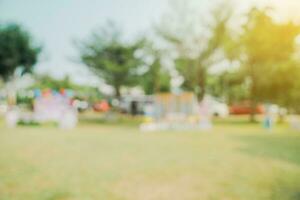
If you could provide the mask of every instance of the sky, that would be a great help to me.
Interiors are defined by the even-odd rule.
[[[36,43],[43,45],[43,52],[40,61],[36,66],[36,72],[46,74],[50,74],[60,79],[68,73],[75,82],[82,83],[96,84],[98,82],[78,60],[78,52],[73,44],[74,40],[82,40],[88,38],[92,31],[102,26],[109,20],[113,21],[122,28],[122,30],[126,37],[133,37],[139,35],[148,33],[153,25],[158,23],[169,7],[175,0],[76,0],[0,0],[0,23],[15,22],[22,24],[33,36]],[[271,5],[277,9],[279,14],[276,16],[279,20],[289,18],[296,20],[300,19],[298,10],[300,10],[300,0],[246,0],[240,1],[236,0],[232,0],[234,6],[244,9],[254,4],[262,6],[267,4]],[[189,0],[193,1],[200,11],[206,12],[210,7],[219,2],[221,0]]]

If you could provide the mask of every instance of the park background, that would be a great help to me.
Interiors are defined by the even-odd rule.
[[[300,123],[299,119],[300,105],[300,16],[298,12],[300,5],[297,1],[212,1],[208,2],[175,0],[167,1],[77,1],[0,1],[0,199],[230,199],[265,199],[296,200],[300,198]]]

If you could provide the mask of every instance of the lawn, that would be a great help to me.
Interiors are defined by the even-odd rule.
[[[56,200],[60,199],[91,200],[97,199],[104,200],[191,200],[300,200],[300,133],[294,132],[285,126],[281,126],[271,131],[266,131],[258,124],[249,124],[240,120],[218,121],[212,131],[166,132],[140,133],[135,123],[105,123],[100,121],[84,119],[74,131],[62,131],[51,125],[27,127],[19,127],[15,129],[8,129],[0,123],[0,200],[24,200],[28,199],[39,200]]]

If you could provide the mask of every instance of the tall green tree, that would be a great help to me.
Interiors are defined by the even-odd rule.
[[[7,24],[5,25],[0,25],[0,77],[6,81],[10,78],[18,67],[22,68],[22,73],[31,72],[34,65],[36,64],[41,48],[35,45],[34,44],[31,37],[29,33],[23,29],[20,25],[14,24]]]
[[[150,60],[147,62],[145,61],[146,72],[141,75],[140,80],[140,84],[144,90],[145,94],[153,94],[161,92],[169,92],[171,88],[171,78],[169,70],[165,68],[162,64],[163,54],[162,50],[159,49],[155,47],[153,43],[149,41],[146,41],[143,48],[145,56],[144,60]]]
[[[195,92],[200,102],[202,100],[207,91],[207,80],[209,75],[208,72],[210,67],[214,64],[218,62],[223,58],[217,56],[217,54],[224,50],[223,48],[228,46],[225,41],[229,40],[228,25],[231,15],[230,8],[218,7],[211,12],[209,16],[212,20],[208,22],[209,25],[202,24],[195,21],[188,21],[186,26],[183,25],[184,22],[178,22],[178,26],[187,29],[184,33],[180,28],[176,27],[170,28],[166,25],[159,29],[159,32],[165,40],[169,42],[176,50],[175,65],[177,70],[184,79],[183,88]],[[175,9],[173,14],[178,15]],[[194,30],[199,28],[201,31]],[[190,13],[183,13],[187,15]]]
[[[299,63],[297,71],[293,70],[292,75],[294,75],[290,78],[294,78],[294,82],[293,87],[289,89],[290,92],[283,97],[281,98],[284,102],[286,106],[289,110],[290,112],[295,113],[300,113],[300,81],[298,80],[300,76],[300,65]]]
[[[300,32],[300,27],[290,22],[284,23],[278,23],[273,20],[266,9],[259,10],[261,9],[252,8],[248,15],[248,19],[243,26],[243,32],[240,37],[239,43],[240,47],[240,61],[242,66],[241,68],[246,78],[250,83],[249,98],[251,102],[252,112],[250,117],[251,121],[255,121],[255,109],[257,103],[264,102],[284,103],[283,100],[287,99],[287,95],[297,79],[294,72],[296,71],[298,61],[295,59],[296,45],[296,39]]]
[[[102,29],[91,36],[88,41],[82,42],[79,44],[80,56],[82,62],[93,72],[106,82],[106,84],[110,85],[114,88],[116,97],[120,99],[121,93],[120,91],[122,86],[127,86],[136,85],[138,76],[137,71],[138,67],[143,63],[142,59],[137,55],[139,50],[143,44],[142,40],[135,41],[131,43],[126,43],[122,41],[120,33],[116,28],[110,26]]]
[[[247,100],[247,99],[249,95],[249,87],[246,81],[245,82],[245,78],[244,74],[242,74],[240,70],[236,70],[232,71],[225,71],[215,75],[216,76],[210,76],[208,79],[208,93],[214,96],[225,100],[229,105],[239,102]]]

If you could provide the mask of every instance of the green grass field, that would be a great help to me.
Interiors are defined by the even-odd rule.
[[[300,133],[295,132],[284,126],[280,126],[271,131],[266,131],[258,124],[248,124],[240,120],[218,121],[213,130],[206,132],[164,132],[140,133],[135,123],[104,123],[100,121],[84,119],[74,131],[62,131],[51,125],[44,126],[20,127],[13,129],[8,129],[0,123],[0,200],[7,200],[45,200],[71,199],[82,200],[124,200],[237,200],[300,200]]]

